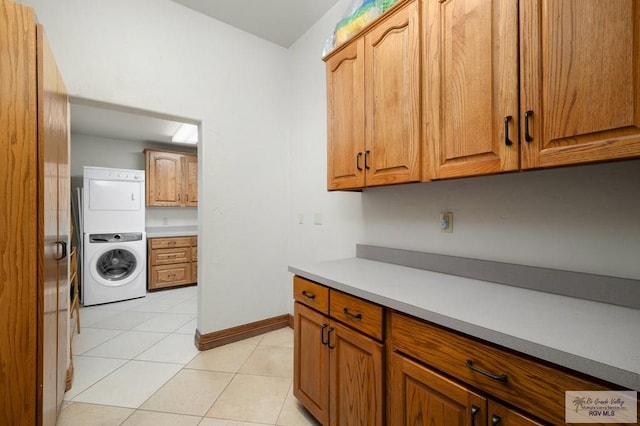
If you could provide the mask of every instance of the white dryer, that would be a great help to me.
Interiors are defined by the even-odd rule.
[[[83,172],[84,180],[83,215],[84,233],[106,233],[141,232],[145,231],[145,170],[116,169],[85,166]]]
[[[84,306],[86,306],[125,300],[135,298],[144,297],[146,293],[146,234],[142,232],[132,232],[134,233],[84,234],[84,265],[82,293]]]

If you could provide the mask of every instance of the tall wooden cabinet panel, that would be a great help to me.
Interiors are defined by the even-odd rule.
[[[366,150],[364,154],[365,158],[366,185],[370,186],[419,181],[421,176],[420,163],[421,150],[420,113],[420,64],[418,3],[413,1],[399,10],[365,35],[365,55]]]
[[[326,330],[329,322],[325,316],[299,303],[294,304],[294,330],[295,336],[294,357],[296,361],[294,365],[294,394],[320,423],[326,425],[329,420],[329,354],[324,345]]]
[[[69,230],[68,101],[65,89],[41,27],[37,26],[33,9],[4,0],[0,4],[0,117],[0,150],[4,163],[0,170],[0,196],[4,201],[0,216],[1,227],[6,231],[0,241],[1,265],[0,320],[6,332],[0,333],[0,424],[23,425],[54,425],[62,400],[68,362],[68,261],[66,256]]]
[[[382,358],[383,348],[382,344],[335,321],[331,321],[330,326],[335,331],[327,333],[328,347],[331,351],[330,360],[330,422],[331,426],[360,424],[374,426],[383,426],[383,367]]]
[[[421,176],[420,83],[419,17],[417,1],[411,1],[390,12],[367,32],[357,37],[326,58],[327,77],[328,149],[328,190],[355,189],[370,186],[419,181]]]
[[[426,131],[429,149],[429,177],[435,179],[486,174],[515,170],[519,168],[518,130],[518,0],[453,0],[445,2],[434,0],[424,0],[423,30],[425,63],[424,78],[425,89],[424,106]]]
[[[198,165],[197,156],[186,153],[146,149],[146,205],[160,207],[190,207],[197,206],[198,202],[197,169]]]
[[[358,39],[327,60],[327,103],[328,137],[327,141],[328,153],[328,189],[332,190],[358,188],[365,186],[364,161],[363,156],[365,151],[364,74],[364,39]]]
[[[520,12],[522,57],[521,62],[521,115],[530,110],[528,121],[522,128],[522,168],[532,168],[581,163],[636,156],[640,155],[640,9],[636,0],[607,1],[589,0],[521,0]]]

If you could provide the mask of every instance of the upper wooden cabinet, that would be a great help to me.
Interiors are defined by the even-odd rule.
[[[197,155],[186,153],[145,149],[146,161],[146,206],[187,207],[197,206],[198,202],[197,195],[197,163]]]
[[[519,166],[518,157],[518,0],[452,0],[445,2],[434,0],[424,0],[423,28],[425,69],[423,74],[425,89],[423,103],[428,149],[428,177],[435,179],[485,174],[516,170]]]
[[[325,58],[327,70],[328,130],[328,190],[362,188],[362,187],[419,181],[421,177],[420,84],[419,16],[417,1],[410,1],[376,22],[370,29]]]
[[[401,3],[327,58],[328,122],[328,189],[343,189],[489,174],[519,170],[640,157],[640,9],[634,0],[605,1],[597,0],[414,0]]]
[[[521,116],[531,111],[522,128],[522,168],[535,168],[640,156],[640,8],[635,0],[602,1],[596,0],[521,0],[520,7],[521,35]],[[530,138],[525,136],[528,129]]]

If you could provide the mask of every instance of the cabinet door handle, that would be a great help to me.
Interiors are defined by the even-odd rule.
[[[484,370],[478,368],[474,366],[472,360],[467,360],[466,364],[469,369],[473,371],[481,374],[492,379],[500,382],[505,383],[508,381],[508,376],[505,374],[497,375]]]
[[[64,241],[56,241],[55,244],[61,246],[62,248],[62,254],[54,259],[57,261],[64,259],[66,256],[67,258],[67,243]]]
[[[331,345],[331,337],[332,333],[336,330],[332,327],[331,326],[328,330],[327,337],[327,344],[329,348],[329,349],[333,349],[336,347]]]
[[[310,299],[315,299],[316,297],[316,295],[312,293],[308,292],[305,290],[303,290],[301,294],[306,297]]]
[[[510,146],[514,143],[509,139],[509,122],[512,118],[512,116],[511,115],[504,117],[504,126],[505,144],[506,146]]]
[[[530,133],[529,124],[530,119],[533,114],[533,110],[529,110],[527,111],[526,111],[524,116],[525,120],[525,138],[526,142],[530,142],[529,143],[533,141],[533,138]]]
[[[365,153],[365,169],[369,170],[370,169],[369,162],[370,150],[367,150]]]
[[[349,308],[344,308],[343,311],[343,313],[357,320],[361,320],[362,318],[362,314],[360,313],[354,314],[347,309]]]
[[[478,406],[474,405],[472,405],[471,410],[471,426],[475,426],[476,424],[476,418],[480,410],[480,409]]]
[[[362,151],[357,153],[356,162],[356,166],[358,171],[362,171],[363,169],[360,164],[361,163],[361,159],[363,155]]]
[[[321,334],[321,341],[322,345],[326,345],[329,343],[327,338],[326,340],[325,337],[325,332],[328,326],[328,324],[324,324],[322,325]]]
[[[492,414],[492,417],[491,422],[492,426],[498,426],[501,422],[501,417],[495,414]]]

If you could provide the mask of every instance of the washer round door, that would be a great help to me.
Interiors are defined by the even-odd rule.
[[[96,253],[91,260],[90,269],[92,277],[99,283],[105,286],[112,287],[123,286],[128,284],[138,276],[145,266],[140,253],[132,247],[119,244],[105,244],[103,249]]]

